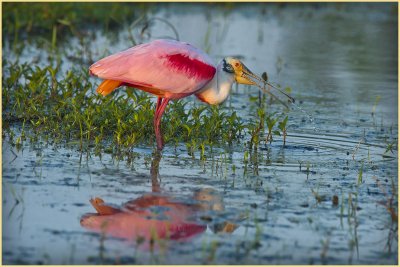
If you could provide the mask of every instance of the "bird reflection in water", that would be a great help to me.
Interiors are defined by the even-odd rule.
[[[176,197],[161,193],[159,178],[159,165],[161,158],[161,153],[158,149],[154,155],[151,166],[152,192],[146,193],[141,197],[131,200],[119,207],[105,203],[101,198],[94,198],[89,201],[98,213],[90,213],[83,215],[80,222],[83,227],[89,230],[100,233],[110,237],[125,239],[131,241],[136,242],[140,241],[142,248],[154,248],[154,240],[165,240],[186,241],[206,231],[208,225],[214,233],[222,232],[231,233],[238,227],[236,224],[226,221],[217,223],[212,223],[212,216],[205,215],[209,211],[216,213],[223,211],[224,207],[222,197],[216,190],[209,188],[202,189],[195,191],[191,199],[185,203],[176,199]]]

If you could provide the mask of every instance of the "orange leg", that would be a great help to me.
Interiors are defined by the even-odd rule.
[[[168,98],[164,98],[159,97],[157,101],[157,103],[154,118],[153,122],[155,130],[157,144],[157,148],[158,150],[162,150],[164,145],[163,139],[160,127],[161,119],[169,100]]]

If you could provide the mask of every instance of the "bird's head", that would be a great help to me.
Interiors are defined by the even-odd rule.
[[[251,85],[258,85],[264,81],[259,77],[253,73],[238,59],[230,57],[227,57],[223,59],[223,71],[224,71],[233,75],[234,75],[235,80],[237,83]]]
[[[263,79],[256,75],[252,72],[238,59],[230,57],[227,57],[222,60],[222,70],[234,76],[235,81],[240,84],[254,85],[258,87],[262,91],[269,94],[278,99],[279,99],[270,92],[265,89],[266,84],[267,85],[275,89],[286,96],[289,100],[289,102],[294,103],[295,99],[284,92],[267,81],[267,78]]]

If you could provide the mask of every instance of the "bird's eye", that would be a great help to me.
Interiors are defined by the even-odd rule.
[[[226,63],[225,59],[224,61],[223,70],[230,73],[234,73],[234,70],[232,65],[228,63]]]

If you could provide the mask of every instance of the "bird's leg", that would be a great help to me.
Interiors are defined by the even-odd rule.
[[[154,123],[155,131],[156,135],[157,147],[158,150],[162,150],[163,148],[163,139],[162,134],[160,128],[161,119],[169,100],[168,98],[162,99],[162,97],[160,102],[159,99],[157,105],[158,107],[155,112]],[[161,102],[161,103],[159,106],[158,103]]]
[[[163,98],[162,97],[158,97],[157,100],[157,105],[156,110],[158,110],[162,102]]]
[[[161,105],[163,98],[159,97],[158,97],[156,106],[154,118],[153,121],[153,125],[155,129],[156,127],[156,122],[158,114],[159,109]]]
[[[157,136],[157,134],[160,130],[159,128],[160,126],[160,122],[159,124],[158,119],[160,115],[160,108],[163,101],[163,99],[162,97],[158,97],[157,102],[156,108],[153,121],[154,128]]]

